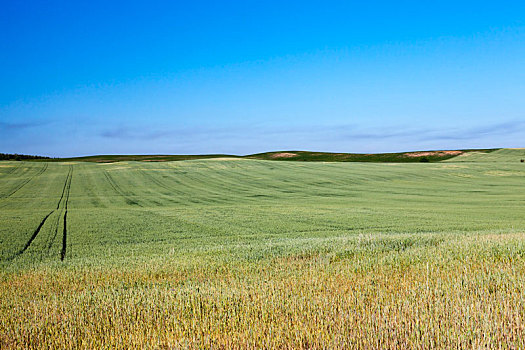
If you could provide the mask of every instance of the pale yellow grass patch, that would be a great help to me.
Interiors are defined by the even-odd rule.
[[[521,172],[513,171],[493,170],[495,171],[488,171],[484,173],[485,175],[492,176],[500,176],[504,177],[509,176],[521,176],[525,174],[525,173]]]
[[[119,166],[121,167],[116,167],[108,169],[106,170],[110,171],[119,170],[127,169],[131,169],[131,167],[127,166]]]
[[[455,176],[466,178],[473,178],[474,176],[470,174],[464,174],[458,173],[460,174],[455,174]]]
[[[448,164],[444,165],[441,165],[440,168],[443,169],[461,169],[468,168],[468,166],[452,164]]]
[[[465,241],[470,241],[501,242],[505,242],[517,240],[525,240],[525,232],[513,232],[511,233],[495,233],[485,234],[477,236],[473,236],[465,239]]]
[[[245,160],[243,158],[227,157],[217,157],[219,158],[214,158],[206,159],[204,160],[213,161],[218,161],[229,160],[227,161],[233,160],[237,161],[241,160]]]
[[[486,152],[482,152],[474,151],[472,152],[462,153],[459,157],[463,158],[465,157],[469,157],[474,155],[478,155],[487,154]]]
[[[143,171],[173,171],[173,169],[157,168],[153,168],[155,169],[140,169]]]
[[[517,232],[519,233],[499,234],[491,234],[483,236],[484,239],[491,241],[504,241],[521,239],[525,239],[525,232]]]

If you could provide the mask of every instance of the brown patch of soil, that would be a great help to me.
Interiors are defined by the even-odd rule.
[[[428,151],[426,152],[416,152],[404,153],[405,156],[410,157],[434,156],[438,156],[441,157],[449,155],[459,155],[465,153],[461,151]]]
[[[276,153],[271,155],[270,158],[274,159],[279,158],[289,158],[297,156],[298,155],[294,153],[282,152],[280,153]]]

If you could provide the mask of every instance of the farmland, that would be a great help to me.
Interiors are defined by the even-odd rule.
[[[162,162],[121,160],[109,163],[70,161],[0,162],[0,348],[213,348],[331,348],[336,347],[437,348],[525,347],[525,164],[525,149],[504,149],[487,152],[468,152],[436,162],[296,162],[224,157]]]

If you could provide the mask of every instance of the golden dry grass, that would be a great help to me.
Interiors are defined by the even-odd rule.
[[[264,348],[524,348],[525,265],[519,251],[513,250],[514,243],[523,238],[523,234],[503,235],[490,234],[474,239],[470,236],[453,239],[435,247],[410,249],[399,253],[368,252],[350,256],[333,254],[296,255],[248,263],[218,262],[206,259],[171,263],[147,262],[133,269],[106,268],[37,269],[18,274],[3,274],[0,284],[2,294],[0,344],[4,348]]]

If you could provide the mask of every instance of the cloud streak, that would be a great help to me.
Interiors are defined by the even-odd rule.
[[[30,128],[38,127],[43,125],[46,123],[30,121],[14,123],[8,122],[4,122],[0,121],[0,130],[13,131],[22,130]]]
[[[451,140],[455,141],[468,140],[475,140],[477,139],[498,136],[513,135],[525,131],[525,122],[516,120],[514,121],[510,121],[470,128],[433,131],[429,131],[423,135],[422,140],[427,140],[444,141]]]
[[[453,128],[433,127],[408,127],[401,125],[387,127],[363,128],[358,125],[347,124],[335,126],[309,125],[302,125],[298,126],[290,125],[276,127],[272,125],[246,125],[230,127],[191,127],[162,129],[151,127],[136,128],[119,126],[106,129],[99,133],[99,137],[126,142],[138,141],[143,142],[179,142],[189,145],[205,141],[224,142],[242,142],[249,144],[268,145],[265,147],[276,147],[280,144],[294,144],[299,148],[311,148],[313,144],[334,145],[335,149],[339,143],[359,142],[363,143],[372,142],[378,143],[385,140],[389,143],[423,145],[431,143],[440,143],[444,144],[456,142],[499,141],[506,136],[510,136],[525,131],[525,122],[515,120],[473,127],[457,127]]]
[[[17,122],[0,121],[0,147],[3,151],[60,156],[87,155],[96,153],[149,154],[153,153],[188,154],[214,153],[247,154],[278,150],[303,150],[337,152],[371,153],[376,152],[397,152],[413,150],[510,147],[523,147],[523,135],[525,131],[525,120],[508,120],[475,126],[442,124],[395,124],[369,127],[357,124],[315,125],[304,123],[299,125],[285,124],[278,124],[270,122],[255,124],[238,124],[230,126],[191,126],[177,127],[154,124],[132,125],[115,125],[111,126],[78,121],[56,127],[55,123]]]

